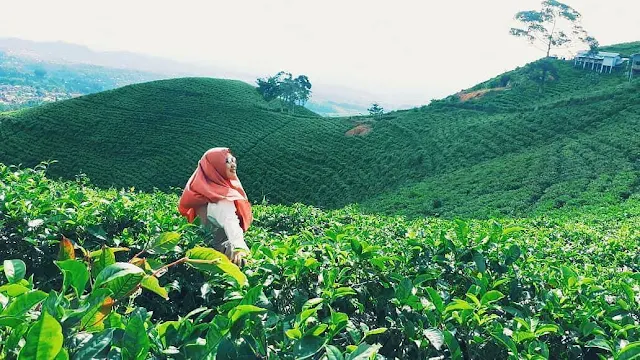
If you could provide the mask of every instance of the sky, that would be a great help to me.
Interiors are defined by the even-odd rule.
[[[100,2],[83,0],[3,0],[0,24],[0,37],[13,37],[38,41],[62,41],[84,45],[98,51],[129,51],[267,76],[282,70],[308,76],[314,86],[329,85],[361,91],[375,97],[372,101],[401,106],[427,104],[431,99],[444,97],[543,56],[544,52],[509,34],[509,29],[516,24],[512,18],[517,11],[539,9],[540,0],[457,0],[441,1],[417,0],[315,0],[223,0],[113,0]],[[604,45],[640,40],[640,3],[636,0],[603,1],[599,0],[565,0],[581,13],[583,26]]]

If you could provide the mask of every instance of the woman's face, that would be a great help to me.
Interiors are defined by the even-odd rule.
[[[233,179],[237,178],[236,169],[237,171],[237,164],[236,159],[232,154],[228,153],[226,157],[226,171],[225,176],[226,174],[227,179]]]

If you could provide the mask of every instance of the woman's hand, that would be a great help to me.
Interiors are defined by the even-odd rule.
[[[239,267],[244,267],[246,264],[246,252],[241,250],[242,251],[234,251],[230,259],[232,263],[233,263]]]
[[[239,267],[243,267],[246,263],[246,258],[248,254],[248,250],[241,247],[232,248],[232,244],[228,242],[222,245],[224,249],[224,253],[230,261]]]

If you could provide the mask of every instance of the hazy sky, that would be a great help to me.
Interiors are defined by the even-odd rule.
[[[459,0],[455,1],[401,0],[319,0],[313,1],[295,0],[171,0],[113,0],[100,2],[83,0],[3,0],[1,8],[0,37],[13,37],[41,41],[63,41],[86,45],[95,50],[124,50],[155,55],[178,60],[204,63],[262,75],[271,75],[281,70],[308,75],[312,83],[333,84],[377,94],[379,101],[400,104],[426,104],[430,99],[443,97],[540,57],[544,53],[509,35],[515,13],[520,10],[538,9],[540,0]],[[584,26],[603,44],[640,40],[640,1],[567,0],[566,2],[582,13]]]

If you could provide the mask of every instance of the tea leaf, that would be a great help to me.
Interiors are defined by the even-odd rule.
[[[128,263],[116,263],[106,267],[98,275],[95,282],[94,288],[98,288],[103,287],[111,290],[113,298],[117,299],[125,296],[137,287],[145,276],[144,271],[135,265]]]
[[[296,357],[296,359],[306,359],[311,357],[317,353],[324,345],[326,339],[316,336],[308,335],[297,341],[294,347],[294,354]]]
[[[179,242],[180,238],[180,234],[176,232],[166,232],[155,238],[153,242],[149,245],[149,249],[147,251],[151,253],[164,254],[168,252],[173,251]]]
[[[242,286],[247,286],[248,281],[244,273],[223,254],[211,248],[197,247],[188,251],[186,255],[188,259],[187,262],[192,266],[201,270],[217,272],[220,271],[231,276]]]
[[[3,316],[19,316],[24,314],[32,308],[44,300],[48,295],[42,291],[38,290],[23,294],[14,299],[4,310],[1,314]]]
[[[142,280],[141,285],[142,287],[155,293],[162,297],[166,300],[169,298],[168,295],[167,290],[159,285],[159,282],[157,278],[153,276],[147,276]]]
[[[58,260],[62,261],[70,259],[75,259],[75,252],[73,243],[70,240],[63,236],[61,241],[60,242],[59,247]]]
[[[628,344],[618,352],[617,357],[616,355],[616,360],[629,360],[636,359],[640,358],[640,342],[634,342]]]
[[[232,309],[229,313],[229,317],[233,323],[245,316],[250,314],[257,313],[263,313],[268,310],[252,305],[240,305]]]
[[[325,349],[326,353],[325,354],[327,358],[327,360],[344,360],[344,358],[341,353],[339,349],[332,345],[325,345]]]
[[[4,260],[3,264],[4,268],[4,272],[8,282],[12,283],[16,283],[24,278],[26,271],[26,265],[23,260],[15,259],[10,260]]]
[[[27,335],[25,344],[19,354],[18,360],[47,360],[54,359],[61,350],[64,339],[61,326],[55,318],[46,312],[43,312],[41,318],[32,326]]]
[[[111,328],[105,330],[100,333],[96,334],[88,341],[81,346],[77,351],[74,356],[74,358],[83,359],[91,359],[95,357],[111,343],[115,329]]]
[[[70,259],[69,260],[59,261],[55,261],[55,263],[63,273],[63,289],[66,290],[70,286],[72,287],[77,297],[83,294],[87,283],[89,280],[90,275],[86,265],[82,262]]]

